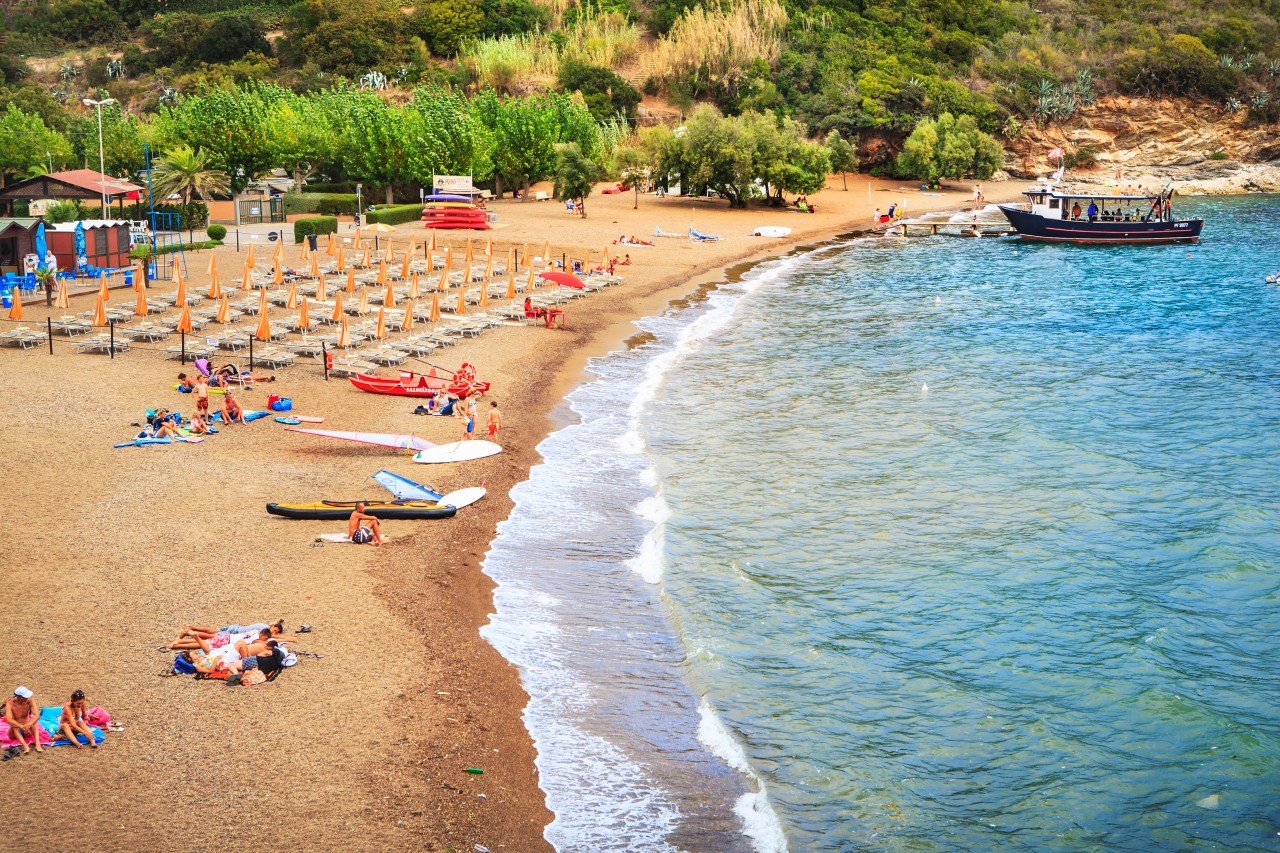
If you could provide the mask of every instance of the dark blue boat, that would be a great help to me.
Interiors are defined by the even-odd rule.
[[[1043,241],[1106,244],[1197,242],[1203,225],[1202,219],[1175,219],[1172,214],[1172,190],[1155,195],[1121,196],[1059,192],[1049,188],[1033,187],[1025,192],[1029,202],[1019,205],[998,205],[1022,239]]]

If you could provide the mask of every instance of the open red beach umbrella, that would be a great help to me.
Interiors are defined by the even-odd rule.
[[[567,287],[582,289],[586,286],[581,280],[571,274],[560,272],[544,272],[539,274],[539,278]]]
[[[12,294],[12,305],[9,312],[9,320],[23,320],[23,307],[19,288],[14,287],[11,292]]]
[[[193,324],[191,315],[190,306],[184,302],[182,306],[182,311],[175,330],[180,333],[190,334],[193,330]]]

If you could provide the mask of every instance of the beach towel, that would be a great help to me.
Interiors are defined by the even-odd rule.
[[[40,742],[42,746],[70,746],[72,742],[63,737],[54,738],[58,731],[62,707],[58,706],[43,707],[39,714]],[[91,724],[90,729],[94,736],[95,743],[101,743],[106,739],[101,727],[110,723],[110,715],[100,707],[87,709],[86,718]],[[10,736],[9,726],[7,722],[0,720],[0,749],[20,745],[17,739]]]

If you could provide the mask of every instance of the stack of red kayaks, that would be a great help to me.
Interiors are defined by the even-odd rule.
[[[421,220],[426,228],[451,229],[473,229],[486,230],[490,228],[487,211],[474,205],[466,197],[443,195],[427,196]]]

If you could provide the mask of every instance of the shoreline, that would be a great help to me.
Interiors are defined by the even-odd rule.
[[[566,393],[581,383],[588,360],[616,350],[636,334],[635,324],[746,267],[851,233],[870,219],[861,179],[845,194],[835,178],[813,216],[758,209],[733,211],[649,200],[632,212],[630,195],[592,199],[590,220],[564,219],[552,207],[520,202],[494,205],[509,227],[491,233],[501,249],[524,242],[598,249],[611,233],[647,233],[653,218],[696,218],[702,229],[726,232],[721,244],[635,249],[625,284],[568,304],[568,331],[508,326],[450,348],[430,361],[451,366],[470,360],[493,385],[506,419],[504,454],[464,466],[406,466],[394,454],[283,435],[274,427],[229,428],[202,447],[106,450],[153,399],[172,404],[177,394],[160,391],[180,367],[149,352],[128,353],[114,361],[75,354],[61,337],[54,354],[0,349],[0,361],[15,393],[0,405],[0,450],[12,460],[11,477],[72,499],[47,509],[47,529],[29,542],[0,544],[0,562],[30,594],[0,618],[0,629],[15,634],[36,623],[59,639],[37,645],[48,676],[15,650],[0,650],[0,679],[31,684],[41,701],[80,686],[140,734],[109,740],[105,763],[75,762],[85,781],[131,797],[120,815],[89,807],[112,829],[105,837],[65,818],[15,821],[18,839],[63,844],[91,838],[101,849],[129,849],[161,829],[189,849],[207,849],[234,837],[241,845],[304,843],[320,831],[357,849],[551,849],[542,832],[552,818],[537,780],[534,745],[520,717],[528,700],[515,667],[478,635],[493,609],[493,582],[477,569],[512,505],[508,493],[540,459],[535,447],[554,429]],[[310,539],[333,524],[262,521],[262,499],[354,498],[379,466],[450,489],[485,481],[490,496],[447,522],[387,525],[394,538],[385,549],[310,548]],[[148,652],[184,623],[279,617],[317,626],[298,648],[324,653],[263,691],[223,691],[186,680],[153,678],[172,656]],[[297,367],[250,395],[247,407],[258,408],[268,392],[296,396],[295,411],[328,415],[326,428],[410,432],[438,441],[456,440],[456,420],[406,416],[411,406],[397,398],[357,395],[342,381],[324,382],[313,367]],[[232,780],[259,778],[265,794],[297,797],[297,779],[308,779],[297,812],[274,827],[211,831],[197,819],[201,808],[240,808]],[[331,712],[354,704],[368,711],[370,727],[352,737],[307,738]],[[56,761],[20,763],[23,772],[0,774],[0,799],[61,772]],[[106,590],[111,606],[86,609],[57,594],[71,579]],[[727,233],[779,216],[797,230],[786,240],[765,240]],[[965,207],[966,190],[913,200],[909,215]],[[885,208],[908,192],[895,182],[876,182],[872,203]],[[75,426],[65,421],[67,401],[103,417]],[[192,773],[228,787],[215,793],[184,788]],[[994,185],[991,202],[1020,196],[1021,181]],[[202,254],[187,259],[196,290],[207,285]],[[216,250],[224,270],[237,270],[234,249]],[[216,512],[206,512],[194,497],[216,495]],[[92,307],[91,297],[73,297],[73,311]],[[238,721],[242,713],[262,721],[257,730]],[[120,530],[114,517],[142,520]],[[28,316],[43,318],[42,300]],[[394,238],[421,230],[405,225]],[[198,747],[216,742],[216,756]],[[255,750],[236,749],[249,737]]]

